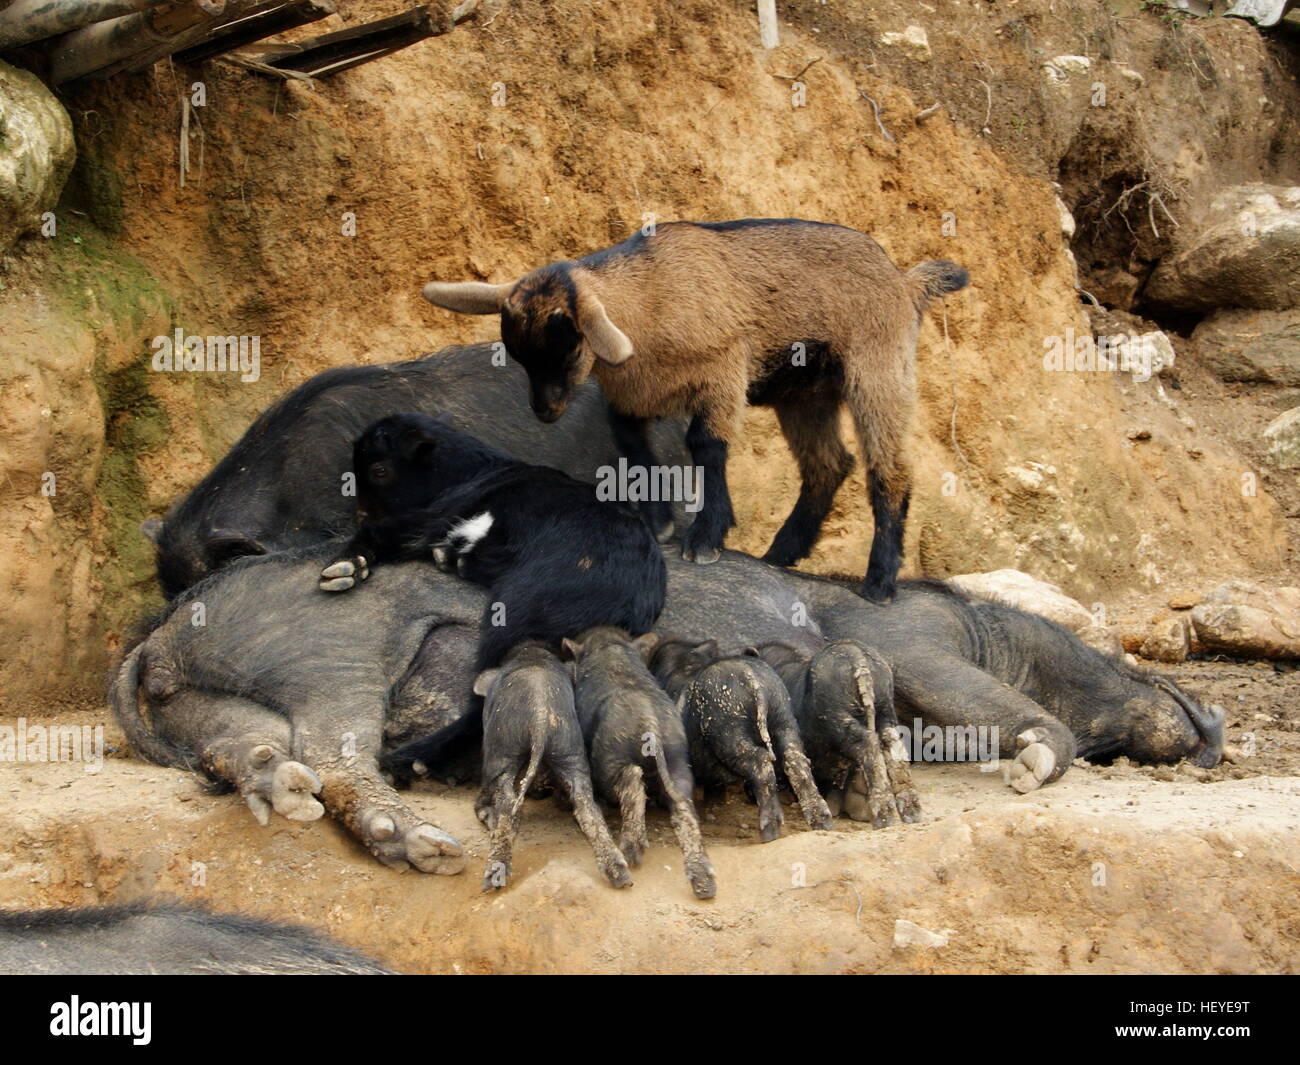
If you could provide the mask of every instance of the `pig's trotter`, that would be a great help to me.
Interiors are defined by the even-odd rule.
[[[795,749],[787,749],[784,756],[784,771],[798,802],[805,821],[813,828],[819,830],[828,830],[832,828],[833,815],[827,803],[817,790],[808,758],[802,751]]]
[[[915,789],[910,771],[910,760],[897,728],[891,725],[881,731],[881,740],[886,752],[886,763],[893,792],[901,820],[906,823],[918,823],[922,817],[919,796]]]
[[[1009,770],[1008,782],[1017,792],[1026,793],[1035,790],[1054,777],[1057,761],[1056,754],[1046,742],[1047,736],[1044,730],[1032,727],[1016,736],[1017,745],[1021,748]]]
[[[579,827],[592,847],[599,867],[613,887],[620,888],[630,886],[633,882],[625,856],[615,844],[596,802],[589,777],[585,772],[561,780],[562,789],[567,791]],[[641,833],[644,838],[644,790],[642,787],[642,826]],[[622,832],[627,833],[628,825],[625,819]]]
[[[628,865],[632,867],[638,867],[648,843],[645,817],[646,797],[642,769],[636,765],[627,765],[620,773],[614,789],[619,801],[621,822],[619,845]]]
[[[301,763],[292,761],[282,761],[275,767],[271,782],[271,803],[276,812],[291,820],[310,821],[320,818],[324,812],[324,807],[315,797],[321,788],[321,781],[311,769]]]
[[[399,800],[394,792],[375,775],[348,769],[322,772],[323,785],[321,796],[326,808],[339,820],[385,865],[401,870],[413,867],[422,872],[449,875],[461,872],[467,862],[462,847],[455,839],[433,825],[423,822]]]
[[[369,575],[369,568],[364,556],[357,556],[339,559],[333,562],[322,570],[319,586],[322,591],[337,592],[349,590],[358,582],[366,580]]]
[[[308,766],[292,760],[278,747],[268,742],[252,743],[214,743],[204,753],[204,762],[221,777],[234,783],[259,824],[268,826],[272,810],[291,820],[309,821],[323,816],[324,808],[314,795],[321,790],[321,781]]]

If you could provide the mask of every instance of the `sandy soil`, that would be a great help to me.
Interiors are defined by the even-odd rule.
[[[1295,972],[1300,962],[1300,705],[1295,674],[1256,666],[1193,663],[1179,677],[1229,708],[1229,741],[1239,749],[1253,732],[1257,754],[1208,772],[1189,767],[1076,766],[1056,785],[1023,797],[974,765],[918,765],[915,772],[926,812],[921,824],[880,830],[842,820],[828,834],[806,831],[789,808],[785,837],[768,845],[756,842],[754,810],[739,793],[703,809],[707,844],[719,875],[719,895],[709,903],[692,898],[664,815],[652,816],[650,850],[632,888],[619,893],[605,884],[571,819],[546,799],[528,802],[511,887],[491,896],[479,890],[487,839],[472,814],[472,789],[430,785],[411,792],[410,804],[463,841],[472,859],[461,877],[429,877],[383,869],[331,821],[258,827],[237,796],[209,794],[195,776],[139,764],[118,747],[95,774],[74,763],[0,766],[0,904],[6,907],[90,904],[164,894],[267,917],[306,921],[409,972],[1043,972]],[[91,702],[62,708],[50,721],[80,725],[106,722],[103,708]],[[896,942],[899,920],[947,937],[940,947]],[[111,724],[104,733],[111,746],[121,741]]]

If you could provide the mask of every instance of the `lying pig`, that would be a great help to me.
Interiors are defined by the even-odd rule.
[[[485,671],[475,680],[474,693],[484,697],[482,789],[475,806],[476,813],[491,835],[491,847],[483,884],[486,891],[506,886],[510,875],[512,851],[522,804],[540,769],[546,768],[553,783],[561,788],[573,806],[575,818],[594,849],[599,866],[614,887],[625,887],[633,883],[624,857],[615,846],[593,794],[585,747],[574,704],[572,664],[562,664],[544,644],[527,641],[507,653],[500,667]]]
[[[354,442],[366,426],[399,410],[444,415],[452,426],[516,457],[554,468],[583,481],[594,481],[600,469],[618,467],[620,452],[599,387],[591,381],[576,389],[566,419],[553,427],[540,424],[518,397],[528,378],[514,361],[498,361],[492,343],[447,348],[414,361],[337,368],[317,374],[273,403],[250,427],[212,471],[160,521],[145,523],[155,541],[158,578],[164,595],[170,598],[239,557],[304,548],[348,530],[354,522],[355,498],[344,491],[352,465]],[[663,463],[680,467],[691,465],[682,442],[683,425],[675,419],[654,428],[655,452]],[[658,530],[672,521],[666,502],[641,502]]]
[[[459,873],[465,861],[460,843],[407,808],[379,770],[388,715],[400,706],[406,715],[428,710],[421,730],[452,723],[469,707],[474,673],[462,659],[466,626],[475,633],[483,608],[483,592],[424,563],[384,567],[372,579],[371,596],[321,597],[314,578],[337,547],[328,544],[313,551],[240,559],[177,598],[156,628],[124,661],[109,697],[132,748],[156,763],[194,769],[240,791],[263,822],[272,810],[291,818],[310,819],[326,811],[345,825],[381,862],[436,873]],[[433,675],[441,662],[459,663],[461,672],[439,679]]]
[[[653,673],[679,708],[689,741],[692,768],[698,781],[708,787],[724,786],[731,778],[748,783],[758,807],[760,837],[765,843],[779,837],[783,821],[776,770],[779,764],[795,794],[807,823],[815,829],[831,828],[831,812],[816,787],[783,680],[763,660],[752,657],[722,657],[716,640],[700,644],[668,639],[655,648],[650,664]]]
[[[620,845],[630,865],[637,866],[648,843],[645,826],[646,776],[654,778],[669,808],[672,826],[684,855],[686,875],[697,898],[712,898],[716,891],[715,873],[704,849],[692,797],[694,786],[685,732],[672,704],[646,668],[644,658],[657,642],[653,634],[632,639],[625,631],[601,626],[585,633],[578,639],[565,639],[564,648],[576,664],[576,708],[587,745],[596,788],[608,800],[619,804],[621,816]]]
[[[137,903],[132,905],[0,912],[0,975],[190,975],[217,974],[382,975],[391,970],[313,930],[264,921],[240,915],[217,914],[190,905]]]

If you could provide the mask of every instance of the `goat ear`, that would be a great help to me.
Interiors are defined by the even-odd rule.
[[[430,282],[423,287],[422,294],[427,301],[435,305],[458,313],[480,315],[498,313],[507,297],[514,286],[514,282],[499,285],[477,282],[446,283]]]
[[[500,673],[500,668],[493,668],[480,672],[476,677],[473,686],[473,693],[476,695],[486,697],[496,679]]]
[[[163,522],[158,517],[152,517],[142,520],[139,531],[155,544],[159,543],[160,538],[163,526]]]
[[[603,361],[612,365],[618,365],[628,360],[634,353],[631,341],[610,319],[600,301],[592,293],[580,291],[577,300],[577,326],[583,337],[595,355]]]

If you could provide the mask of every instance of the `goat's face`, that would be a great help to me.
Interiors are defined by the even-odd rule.
[[[577,323],[576,294],[571,280],[563,273],[539,272],[520,280],[501,308],[501,334],[507,353],[525,369],[529,377],[530,406],[542,422],[554,422],[564,413],[572,393],[590,374],[595,357],[589,345],[585,344]]]
[[[590,290],[589,276],[574,271],[572,263],[558,263],[539,269],[511,284],[495,285],[473,282],[452,284],[432,282],[424,287],[423,296],[433,304],[464,314],[500,313],[502,339],[508,354],[526,370],[530,381],[530,404],[535,414],[544,422],[553,422],[562,415],[574,390],[588,378],[597,359],[615,366],[633,356],[632,342],[610,319],[599,299]]]

